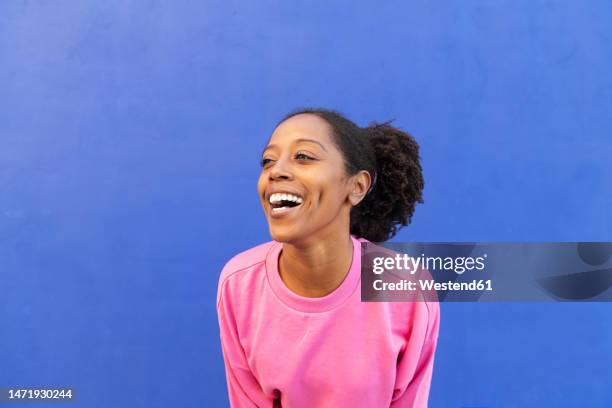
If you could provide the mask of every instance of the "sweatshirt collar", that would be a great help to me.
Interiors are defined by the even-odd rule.
[[[282,243],[274,241],[274,243],[266,256],[266,272],[268,281],[275,295],[284,303],[291,308],[298,311],[312,313],[330,311],[340,306],[353,294],[360,282],[361,262],[361,242],[355,236],[351,235],[351,239],[353,244],[353,253],[351,265],[346,276],[338,288],[326,296],[315,298],[300,296],[289,289],[282,280],[279,273],[278,264],[279,256],[282,250]]]

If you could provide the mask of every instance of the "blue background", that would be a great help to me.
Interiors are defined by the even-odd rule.
[[[278,119],[297,106],[313,105],[339,109],[359,124],[392,119],[420,142],[426,180],[425,203],[417,208],[413,224],[398,235],[396,241],[612,241],[612,115],[612,4],[607,1],[425,1],[395,2],[175,1],[2,1],[0,7],[0,386],[75,386],[80,407],[222,407],[228,405],[215,308],[217,281],[222,266],[232,255],[270,238],[256,193],[259,154]],[[440,336],[430,400],[431,407],[489,406],[504,407],[612,407],[612,329],[610,304],[500,304],[443,304]]]

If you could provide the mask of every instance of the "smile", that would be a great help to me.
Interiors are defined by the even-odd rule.
[[[298,207],[303,203],[303,198],[299,196],[294,194],[284,193],[275,193],[270,195],[268,202],[269,201],[271,208],[271,216],[275,217],[287,215],[293,212],[297,211]]]

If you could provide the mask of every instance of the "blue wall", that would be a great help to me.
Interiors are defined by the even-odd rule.
[[[612,241],[612,24],[612,4],[607,1],[447,1],[375,2],[197,1],[6,1],[0,2],[0,386],[76,386],[80,407],[220,407],[228,405],[214,301],[218,276],[225,261],[234,254],[270,238],[255,191],[259,154],[277,119],[299,105],[320,105],[339,109],[359,123],[396,118],[395,123],[414,134],[421,145],[426,180],[425,203],[417,209],[413,225],[403,230],[395,241]],[[432,407],[612,406],[612,306],[608,304],[505,304],[443,304],[441,332],[430,401]]]

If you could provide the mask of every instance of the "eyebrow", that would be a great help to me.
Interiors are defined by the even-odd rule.
[[[294,141],[294,143],[307,142],[318,144],[326,153],[327,151],[327,149],[319,142],[315,140],[311,139],[303,138],[299,138]],[[276,145],[267,145],[262,152],[262,154],[266,152],[265,151],[271,148],[276,147]]]

